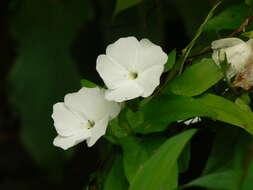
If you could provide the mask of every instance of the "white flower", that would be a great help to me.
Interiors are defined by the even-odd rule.
[[[134,37],[128,37],[124,38],[121,38],[114,43],[108,46],[106,50],[106,55],[99,55],[97,59],[97,64],[96,68],[99,74],[102,78],[108,88],[105,94],[106,99],[115,101],[120,102],[128,100],[133,99],[140,96],[147,97],[151,95],[160,82],[160,77],[164,69],[164,65],[167,61],[167,56],[160,47],[154,44],[147,39],[143,39],[139,41]]]
[[[249,40],[246,42],[238,38],[227,38],[218,40],[212,42],[211,46],[214,51],[212,57],[216,64],[219,64],[219,52],[220,50],[224,50],[226,54],[227,58],[229,64],[231,64],[227,74],[229,78],[231,78],[242,71],[249,62],[250,61],[253,54],[252,55],[253,40]]]
[[[58,134],[58,135],[54,140],[53,144],[64,149],[67,149],[85,140],[87,141],[87,145],[90,147],[95,144],[95,143],[101,136],[105,134],[106,128],[109,120],[117,116],[120,111],[120,106],[117,104],[119,103],[107,101],[104,97],[104,90],[97,88],[83,88],[78,91],[79,92],[67,94],[64,99],[64,102],[56,103],[53,107],[53,112],[52,117],[54,121],[54,125]]]

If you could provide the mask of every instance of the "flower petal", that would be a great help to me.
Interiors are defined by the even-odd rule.
[[[54,121],[54,125],[58,134],[62,136],[70,136],[76,133],[76,131],[80,130],[81,126],[82,126],[82,122],[66,107],[64,103],[56,103],[53,107],[53,112],[52,117]]]
[[[99,55],[97,59],[96,69],[103,80],[108,88],[112,88],[113,89],[119,87],[122,83],[123,82],[127,80],[128,72],[126,69],[117,63],[116,63],[109,57],[105,55]]]
[[[215,41],[212,43],[212,47],[214,51],[212,57],[216,63],[217,64],[219,64],[219,50],[223,48],[226,53],[227,59],[231,66],[228,72],[228,77],[230,78],[234,76],[236,74],[242,71],[247,64],[251,56],[251,51],[252,51],[250,42],[249,44],[239,39],[235,38],[226,38],[228,39],[223,39]]]
[[[133,99],[139,96],[143,93],[143,89],[137,83],[133,81],[129,81],[125,83],[120,87],[119,88],[110,90],[110,89],[106,91],[105,96],[106,99],[109,100],[118,102],[122,102],[128,100]]]
[[[81,142],[88,138],[90,136],[90,132],[87,130],[88,131],[82,130],[86,132],[81,132],[71,136],[67,137],[60,136],[60,135],[55,138],[53,142],[54,146],[60,147],[61,148],[65,150],[76,145]]]
[[[222,49],[230,47],[243,43],[245,43],[244,41],[238,38],[223,38],[225,39],[216,40],[212,42],[211,46],[213,50],[218,49]]]
[[[95,121],[100,119],[106,116],[112,116],[116,114],[117,113],[118,114],[120,109],[118,104],[116,102],[112,102],[108,101],[104,98],[104,94],[105,94],[104,90],[97,88],[82,88],[76,93],[69,94],[65,96],[64,102],[71,110],[75,110],[76,112],[90,120],[94,120]]]
[[[168,58],[167,54],[163,52],[162,48],[159,46],[154,44],[147,39],[142,39],[140,42],[141,48],[139,49],[138,56],[138,61],[135,66],[137,71],[140,72],[141,72],[153,66],[158,65],[162,65],[166,64]]]
[[[97,120],[94,127],[90,129],[91,135],[87,140],[86,142],[87,142],[88,147],[90,147],[94,145],[99,138],[105,134],[109,119],[107,118],[109,117],[104,117],[104,118],[98,121]]]
[[[157,65],[145,70],[145,71],[139,74],[137,79],[136,81],[139,85],[143,87],[144,91],[143,92],[142,97],[147,97],[151,95],[155,89],[160,83],[160,77],[164,69],[164,66],[162,65]]]
[[[137,59],[137,54],[140,48],[140,45],[138,40],[134,37],[128,37],[124,38],[121,38],[114,43],[108,46],[106,50],[106,55],[110,57],[116,62],[121,65],[126,69],[129,71],[135,71],[135,66],[138,60]]]

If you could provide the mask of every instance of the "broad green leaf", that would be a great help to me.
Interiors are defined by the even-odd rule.
[[[98,85],[88,80],[84,79],[82,79],[81,82],[81,87],[93,88],[98,87],[100,87]]]
[[[230,29],[232,30],[238,28],[244,21],[247,18],[249,9],[244,3],[230,7],[226,9],[216,16],[211,19],[205,26],[204,29],[205,31],[210,30],[221,30]]]
[[[165,130],[169,124],[175,121],[188,119],[197,116],[205,116],[237,126],[242,127],[251,134],[253,134],[253,113],[248,111],[243,110],[238,106],[234,103],[224,98],[214,95],[210,94],[206,94],[198,98],[194,98],[185,96],[173,95],[165,95],[154,99],[146,105],[139,110],[144,114],[144,121],[139,130],[138,131],[142,133],[147,133]]]
[[[226,171],[217,173],[209,174],[202,177],[198,178],[183,186],[182,188],[194,186],[197,186],[210,189],[217,190],[236,190],[237,185],[238,187],[237,180],[238,176],[236,172],[232,170],[228,171]]]
[[[164,142],[165,138],[160,136],[152,136],[148,137],[145,137],[141,139],[140,138],[132,137],[128,137],[120,139],[120,143],[122,146],[123,150],[123,154],[124,168],[126,176],[129,182],[131,182],[139,168],[142,167],[145,162],[145,161],[149,159],[151,155],[153,155],[162,143]]]
[[[225,122],[233,125],[238,126],[243,128],[251,134],[253,135],[253,113],[249,111],[246,111],[242,109],[234,103],[224,98],[215,95],[209,94],[208,94],[198,98],[199,103],[205,105],[208,110],[209,110],[213,112],[215,114],[210,115],[211,118]]]
[[[51,117],[53,104],[57,102],[62,101],[65,94],[76,90],[80,88],[79,83],[80,77],[75,64],[70,53],[70,46],[82,26],[89,18],[89,10],[92,10],[87,2],[82,0],[66,1],[54,2],[56,1],[42,0],[35,1],[29,0],[20,1],[15,14],[12,18],[12,29],[13,37],[18,41],[19,45],[16,61],[9,76],[10,91],[10,99],[17,110],[20,117],[22,126],[21,133],[21,139],[27,150],[38,165],[42,168],[47,170],[48,174],[57,177],[61,177],[64,162],[66,158],[66,153],[53,145],[53,140],[56,134]]]
[[[116,5],[115,12],[114,10],[114,15],[116,15],[123,11],[136,5],[142,2],[144,0],[117,0]]]
[[[171,70],[174,65],[176,61],[176,53],[177,55],[176,49],[172,50],[168,55],[168,59],[166,64],[165,65],[164,72],[169,72],[167,71]]]
[[[191,97],[175,95],[165,95],[154,99],[150,102],[141,108],[140,110],[144,115],[144,121],[140,127],[139,126],[138,132],[144,133],[148,133],[161,131],[165,130],[170,123],[175,121],[188,119],[197,116],[201,116],[210,115],[212,114],[211,110],[208,115],[209,110],[205,106],[201,104],[195,99]]]
[[[179,76],[167,85],[163,92],[163,93],[167,94],[168,93],[173,93],[178,95],[193,96],[199,95],[207,90],[215,84],[221,79],[222,79],[223,75],[220,69],[214,62],[212,59],[204,59],[201,61],[193,65],[188,67],[183,73],[183,74]]]
[[[177,167],[177,161],[179,156],[187,143],[196,132],[196,130],[189,130],[168,139],[150,159],[144,163],[142,167],[138,171],[131,184],[129,190],[138,190],[142,189],[149,190],[154,190],[161,189],[172,190],[177,187],[177,179],[178,171],[174,168]]]
[[[109,173],[104,186],[103,190],[127,190],[128,188],[128,184],[124,174],[122,158],[122,156],[117,156],[113,165]]]

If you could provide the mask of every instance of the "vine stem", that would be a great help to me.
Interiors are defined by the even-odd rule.
[[[253,21],[253,16],[249,16],[251,17],[246,18],[243,23],[239,26],[239,28],[235,30],[230,34],[224,37],[227,38],[232,37],[244,31],[246,27],[250,25]],[[209,46],[205,48],[197,54],[189,57],[188,56],[187,60],[190,61],[195,58],[203,55],[211,51],[211,46]]]

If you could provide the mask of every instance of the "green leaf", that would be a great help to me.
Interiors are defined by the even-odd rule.
[[[53,104],[62,100],[65,94],[71,92],[80,88],[79,84],[80,78],[79,73],[70,53],[70,46],[75,38],[80,28],[89,18],[89,10],[92,10],[87,2],[82,0],[56,2],[45,0],[32,1],[25,0],[20,2],[12,21],[12,30],[14,38],[19,42],[18,55],[15,63],[9,76],[10,96],[10,100],[17,110],[20,117],[22,126],[21,133],[21,139],[27,150],[38,165],[47,171],[49,175],[59,178],[62,174],[63,165],[66,158],[66,153],[53,145],[53,138],[57,135],[51,117]]]
[[[171,70],[174,65],[176,61],[176,53],[177,55],[176,49],[172,50],[168,55],[168,60],[166,64],[165,65],[164,72],[169,72],[167,71]]]
[[[103,190],[127,190],[128,188],[128,183],[124,175],[123,164],[122,160],[122,156],[117,156],[113,165],[109,173],[104,186]]]
[[[205,31],[210,30],[223,30],[228,29],[232,30],[238,28],[244,21],[247,18],[249,9],[244,3],[238,5],[232,6],[226,9],[216,16],[211,19],[206,25],[204,28]]]
[[[202,177],[198,178],[183,186],[181,187],[184,188],[194,186],[204,187],[205,188],[217,190],[236,190],[237,184],[238,186],[237,182],[238,176],[236,172],[232,170],[228,171],[226,171],[217,173],[209,174]]]
[[[100,86],[88,80],[84,79],[82,79],[81,82],[81,87],[85,87],[90,88],[100,87]]]
[[[201,104],[195,99],[191,97],[175,95],[165,95],[154,99],[150,102],[141,108],[140,110],[144,115],[144,121],[139,128],[138,132],[146,134],[146,133],[157,132],[165,130],[170,123],[176,121],[180,120],[184,120],[196,116],[205,116],[209,112],[205,106]]]
[[[146,105],[139,110],[144,114],[144,121],[140,128],[139,132],[144,133],[156,132],[165,130],[170,123],[175,121],[188,119],[197,116],[205,116],[237,126],[242,127],[251,134],[253,134],[253,113],[248,111],[243,110],[238,106],[234,103],[224,98],[214,95],[210,94],[206,94],[198,98],[194,98],[185,96],[173,95],[165,95],[154,99]]]
[[[131,184],[129,190],[138,190],[142,189],[149,190],[154,190],[161,189],[172,190],[177,187],[178,173],[177,168],[177,161],[179,156],[187,143],[196,132],[196,130],[189,130],[168,139],[150,159],[144,163],[142,167],[138,171]]]
[[[135,176],[138,169],[142,167],[145,162],[145,161],[149,159],[151,155],[153,155],[162,143],[164,142],[165,138],[160,136],[150,136],[152,137],[147,137],[140,139],[141,138],[132,137],[128,137],[120,139],[120,144],[122,145],[123,151],[123,156],[125,173],[127,178],[130,183],[134,177]]]
[[[144,0],[117,0],[116,7],[114,13],[115,16],[121,12],[138,4],[142,2]]]
[[[234,103],[224,98],[214,95],[210,94],[207,94],[198,99],[200,103],[204,105],[209,110],[213,112],[213,114],[209,116],[209,117],[240,127],[244,128],[248,132],[253,135],[253,113],[242,109]]]
[[[219,67],[216,65],[212,59],[203,59],[203,60],[189,67],[184,71],[182,75],[179,76],[169,83],[164,90],[163,93],[167,94],[168,93],[173,93],[179,95],[191,96],[195,96],[200,94],[204,92],[215,84],[221,79],[223,78],[223,75]]]

